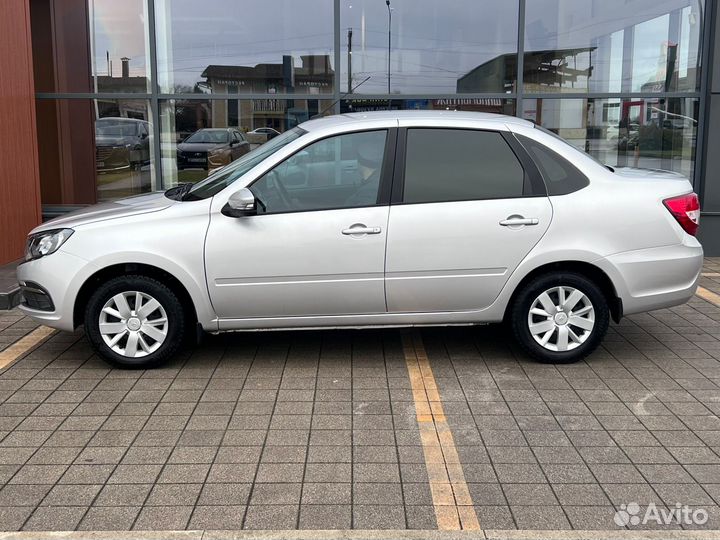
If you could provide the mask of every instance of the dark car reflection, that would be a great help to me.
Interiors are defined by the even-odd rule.
[[[107,172],[126,169],[139,169],[150,162],[149,122],[143,120],[118,117],[105,117],[96,120],[95,125],[96,167],[98,172]]]
[[[239,130],[232,128],[205,128],[197,131],[177,145],[177,165],[179,170],[190,168],[213,169],[224,166],[250,151],[250,145],[244,136]]]

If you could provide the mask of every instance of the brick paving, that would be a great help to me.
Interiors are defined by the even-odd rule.
[[[237,334],[213,337],[164,368],[147,371],[113,370],[94,356],[81,334],[58,333],[0,375],[0,530],[285,529],[435,529],[437,525],[399,330]],[[678,502],[710,513],[704,528],[720,529],[720,308],[696,297],[687,305],[626,318],[620,325],[612,325],[603,347],[586,362],[565,366],[542,365],[526,360],[499,326],[423,329],[421,333],[480,524],[483,529],[617,529],[612,517],[621,504],[636,503],[673,509]],[[37,327],[16,311],[0,312],[0,351]],[[720,294],[720,261],[708,259],[702,286]]]

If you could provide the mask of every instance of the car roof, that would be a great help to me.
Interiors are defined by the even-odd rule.
[[[367,121],[401,121],[406,120],[421,121],[426,120],[430,121],[447,120],[449,126],[455,121],[471,121],[494,122],[505,124],[519,124],[532,127],[532,122],[513,116],[492,113],[440,110],[406,110],[392,111],[381,111],[349,113],[328,116],[307,121],[301,124],[302,128],[307,131],[332,127],[340,127],[344,125],[360,123]]]

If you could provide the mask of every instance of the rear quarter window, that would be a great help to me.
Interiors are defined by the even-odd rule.
[[[559,154],[531,138],[516,134],[517,138],[526,150],[539,170],[546,184],[548,195],[563,195],[575,192],[589,185],[589,179],[566,159]]]

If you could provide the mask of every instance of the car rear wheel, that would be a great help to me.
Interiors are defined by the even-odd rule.
[[[544,363],[569,363],[578,361],[586,357],[597,348],[606,334],[609,323],[609,308],[604,294],[594,282],[579,274],[567,272],[539,276],[526,285],[517,296],[511,310],[511,325],[517,341],[530,356]]]
[[[85,332],[95,351],[114,366],[124,368],[146,368],[153,367],[167,360],[176,353],[182,341],[185,328],[185,318],[182,305],[176,294],[168,287],[156,280],[145,276],[122,276],[110,280],[98,288],[89,299],[85,313]]]

